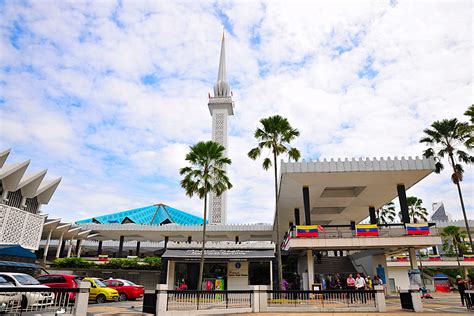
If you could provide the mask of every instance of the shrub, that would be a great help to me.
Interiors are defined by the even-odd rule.
[[[143,261],[145,263],[151,268],[149,269],[160,269],[161,267],[161,261],[162,261],[161,257],[145,257]]]
[[[117,269],[135,269],[139,268],[139,266],[138,259],[118,258],[112,258],[108,260],[108,262],[103,265],[104,268]]]
[[[95,264],[82,258],[78,257],[71,257],[67,258],[59,258],[54,260],[52,264],[53,267],[68,268],[90,268],[94,266],[95,266]]]

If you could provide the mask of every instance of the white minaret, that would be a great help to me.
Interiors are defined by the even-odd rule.
[[[233,109],[234,105],[229,85],[226,76],[225,49],[225,44],[224,33],[222,38],[220,58],[217,82],[214,86],[214,97],[210,97],[208,105],[212,119],[212,140],[222,145],[227,149],[227,119],[229,115],[233,115]],[[226,191],[220,196],[218,197],[213,194],[211,194],[209,202],[209,224],[226,224],[227,206]]]

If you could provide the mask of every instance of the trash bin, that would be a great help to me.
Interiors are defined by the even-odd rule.
[[[399,294],[400,294],[400,301],[402,309],[414,310],[413,302],[411,292],[410,290],[401,290]]]
[[[145,291],[143,299],[143,303],[142,312],[144,313],[148,313],[155,314],[156,312],[157,294],[154,292],[156,291]]]

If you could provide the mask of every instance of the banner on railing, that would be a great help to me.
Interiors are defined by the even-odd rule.
[[[98,258],[99,261],[108,261],[108,255],[99,255]]]
[[[356,236],[378,236],[379,234],[377,224],[358,224],[360,225],[356,225]]]
[[[474,261],[474,254],[464,254],[463,256],[463,260],[466,261]]]
[[[438,254],[429,254],[428,256],[428,260],[431,261],[441,261],[442,259],[440,255]]]
[[[407,234],[410,235],[429,235],[430,231],[429,230],[429,226],[427,223],[415,224],[406,223],[405,225]]]
[[[296,238],[305,237],[318,237],[319,231],[319,226],[321,225],[306,225],[302,226],[296,226],[296,232],[295,236]]]
[[[406,256],[398,256],[395,258],[397,262],[406,262],[408,261],[408,257]]]

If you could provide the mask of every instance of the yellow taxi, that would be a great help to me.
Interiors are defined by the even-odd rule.
[[[99,279],[87,277],[82,280],[87,281],[91,283],[91,286],[89,296],[89,301],[95,301],[98,303],[104,303],[108,301],[117,301],[119,297],[119,292],[114,289],[110,288]]]

